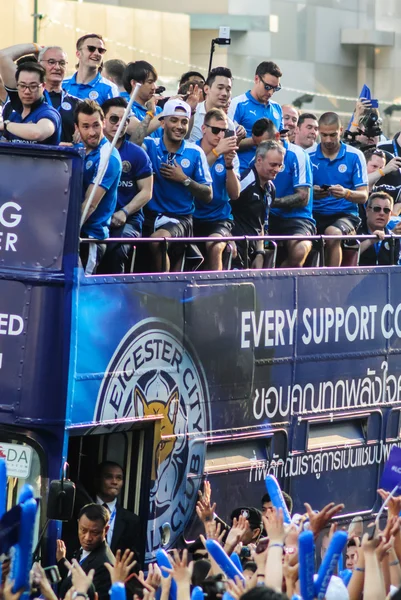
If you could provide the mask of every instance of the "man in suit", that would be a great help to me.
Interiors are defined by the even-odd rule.
[[[96,503],[108,509],[110,516],[109,528],[107,536],[107,541],[114,555],[118,549],[123,553],[127,548],[134,552],[137,561],[139,558],[136,548],[139,540],[140,521],[137,515],[125,509],[116,502],[123,486],[124,480],[124,473],[122,467],[117,463],[110,461],[104,461],[98,465],[96,473],[95,483],[96,487]]]
[[[109,600],[109,592],[111,585],[111,581],[109,572],[104,563],[115,564],[115,558],[108,545],[106,539],[107,533],[109,529],[109,522],[110,516],[108,511],[102,506],[93,503],[85,505],[80,511],[78,519],[78,534],[80,545],[80,549],[78,559],[83,570],[87,573],[92,569],[95,571],[93,580],[93,584],[98,595],[98,600]],[[59,597],[64,598],[67,592],[71,588],[72,583],[66,562],[66,548],[63,540],[57,540],[57,550],[56,554],[57,562],[62,579],[59,591]]]

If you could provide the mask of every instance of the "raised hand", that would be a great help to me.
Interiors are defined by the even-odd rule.
[[[305,507],[308,515],[310,524],[310,528],[316,538],[319,534],[326,526],[334,516],[343,510],[344,504],[335,505],[335,503],[331,502],[325,506],[322,510],[317,513],[314,512],[311,506],[307,503],[305,503]]]
[[[136,561],[134,559],[134,553],[127,549],[122,555],[121,550],[117,550],[115,558],[117,559],[114,566],[108,563],[105,563],[105,568],[109,571],[112,583],[120,582],[124,583],[133,567],[136,565]]]

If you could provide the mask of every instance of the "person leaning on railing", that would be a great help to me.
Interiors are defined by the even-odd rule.
[[[376,235],[376,239],[369,239],[361,241],[359,265],[361,266],[398,264],[400,249],[400,239],[392,240],[384,236],[391,234],[387,226],[390,220],[393,206],[393,200],[391,196],[384,192],[373,192],[368,199],[366,211],[366,222],[360,226],[357,232],[359,234]],[[392,230],[395,235],[401,235],[401,222]]]

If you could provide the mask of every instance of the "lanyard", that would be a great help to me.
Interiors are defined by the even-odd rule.
[[[66,94],[65,90],[62,90],[61,95],[61,101],[59,107],[57,107],[57,108],[53,106],[49,92],[46,89],[44,92],[45,99],[46,97],[46,102],[52,106],[56,110],[60,113],[60,109],[62,108],[62,104],[64,100]]]
[[[395,140],[393,138],[392,143],[394,151],[394,154],[397,158],[399,155],[397,145]]]
[[[116,506],[115,506],[110,516],[109,523],[109,528],[107,536],[107,541],[109,545],[111,544],[111,540],[113,532],[114,522],[116,515]]]

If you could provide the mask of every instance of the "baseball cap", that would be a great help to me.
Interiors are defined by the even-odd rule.
[[[239,507],[232,512],[230,516],[231,520],[235,518],[239,518],[240,515],[245,516],[249,523],[251,529],[262,528],[263,524],[262,519],[262,515],[261,511],[256,508],[252,507]]]
[[[164,105],[163,111],[158,115],[159,119],[172,116],[186,116],[189,120],[191,117],[191,107],[186,102],[182,100],[177,98],[178,99],[171,99],[167,101]]]

